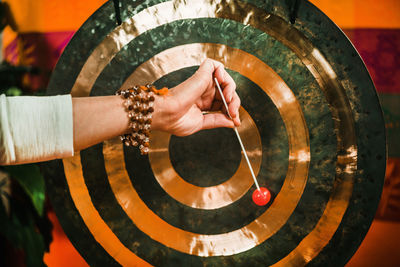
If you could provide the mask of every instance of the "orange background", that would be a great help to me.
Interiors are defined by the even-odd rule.
[[[44,32],[67,31],[74,31],[78,29],[88,17],[106,1],[101,0],[68,1],[54,0],[5,0],[9,5],[15,21],[15,28],[19,33],[26,32]],[[311,0],[311,2],[326,14],[341,28],[400,28],[400,0]],[[35,18],[33,21],[31,14],[35,14]]]

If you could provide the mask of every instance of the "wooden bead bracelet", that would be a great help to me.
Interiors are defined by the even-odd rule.
[[[150,129],[151,128],[152,116],[154,109],[153,104],[154,106],[155,95],[165,95],[168,91],[167,87],[158,90],[152,85],[147,85],[145,86],[135,86],[131,88],[117,91],[115,95],[120,95],[124,100],[123,104],[126,109],[129,120],[129,127],[131,132],[120,136],[122,143],[127,146],[138,146],[142,155],[147,155],[149,151]]]

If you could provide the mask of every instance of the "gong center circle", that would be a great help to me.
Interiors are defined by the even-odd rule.
[[[200,187],[207,187],[220,184],[231,178],[238,168],[241,160],[241,149],[233,130],[228,128],[219,128],[221,129],[204,130],[190,136],[183,137],[171,136],[169,147],[170,157],[172,165],[177,173],[187,182]]]

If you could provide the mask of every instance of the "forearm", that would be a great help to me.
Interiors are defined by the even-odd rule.
[[[104,96],[100,97],[72,98],[73,108],[74,147],[74,151],[78,151],[103,141],[128,132],[129,130],[129,121],[128,114],[124,105],[124,100],[119,96]],[[153,114],[153,121],[151,127],[152,130],[163,130],[168,122],[168,112],[165,104],[166,100],[163,96],[156,96],[154,104],[155,110]]]
[[[95,97],[73,98],[72,102],[73,104],[73,121],[74,143],[74,150],[78,151],[91,146],[100,142],[122,134],[127,131],[129,121],[125,109],[123,105],[123,101],[120,96],[104,96],[100,97]]]

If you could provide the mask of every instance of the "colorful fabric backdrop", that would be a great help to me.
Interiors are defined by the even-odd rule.
[[[349,37],[361,55],[375,83],[382,107],[386,123],[387,135],[388,157],[385,185],[380,206],[376,217],[381,220],[400,221],[400,91],[400,0],[312,0],[312,2],[330,17]],[[3,33],[3,56],[6,61],[16,65],[27,65],[40,67],[40,75],[27,75],[23,78],[22,85],[26,91],[35,91],[46,87],[52,70],[63,50],[74,33],[91,14],[106,1],[103,0],[68,1],[54,0],[6,0],[10,8],[12,27],[7,27]],[[74,267],[86,264],[73,249],[57,224],[54,230],[55,240],[52,245],[50,254],[46,254],[46,263],[50,266],[62,266],[66,261],[70,262],[74,258]],[[55,216],[51,215],[52,220],[57,223]]]
[[[380,99],[385,120],[387,138],[388,158],[385,184],[379,209],[377,215],[380,219],[400,221],[400,107],[400,63],[400,28],[395,29],[377,28],[372,29],[358,28],[353,29],[345,29],[346,34],[350,37],[366,64],[374,81]]]

